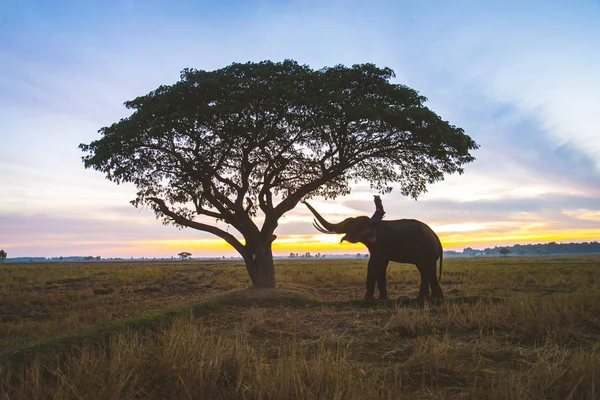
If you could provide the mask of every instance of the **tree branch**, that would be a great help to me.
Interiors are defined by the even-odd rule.
[[[234,236],[216,227],[187,219],[170,210],[163,200],[158,198],[148,198],[156,204],[160,212],[170,218],[178,224],[199,230],[211,233],[223,239],[241,254],[244,254],[245,248]]]
[[[193,198],[193,202],[196,210],[196,213],[200,215],[205,215],[213,218],[220,219],[225,219],[225,216],[217,212],[211,211],[206,209],[202,207],[201,202],[201,201],[198,197],[194,196]]]

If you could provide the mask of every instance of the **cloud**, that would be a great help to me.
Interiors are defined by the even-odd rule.
[[[580,209],[575,209],[573,210],[562,210],[563,214],[576,219],[581,220],[587,221],[600,222],[600,210]]]
[[[600,54],[596,51],[600,30],[598,24],[591,22],[600,18],[600,9],[597,2],[580,2],[576,9],[557,4],[540,3],[538,7],[523,7],[518,16],[509,7],[494,14],[487,12],[477,13],[439,39],[438,44],[429,48],[430,54],[443,55],[445,70],[451,73],[455,80],[460,80],[463,87],[477,87],[479,92],[491,101],[501,104],[508,104],[517,112],[513,117],[530,119],[543,131],[555,148],[567,147],[577,152],[595,165],[596,177],[600,171],[600,138],[595,131],[600,118],[595,110],[600,100],[600,81],[595,79],[596,71],[600,69]]]

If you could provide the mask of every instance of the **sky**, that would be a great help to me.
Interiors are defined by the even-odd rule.
[[[293,59],[312,68],[370,62],[396,71],[394,82],[410,86],[428,98],[427,105],[446,120],[462,128],[482,147],[473,153],[477,161],[466,165],[464,175],[452,175],[433,185],[417,201],[403,197],[398,189],[382,197],[387,219],[416,218],[429,224],[439,235],[446,249],[479,248],[520,243],[600,241],[600,1],[336,1],[331,0],[307,1],[34,1],[4,0],[0,4],[0,246],[11,257],[89,255],[107,257],[169,257],[186,250],[196,257],[237,255],[225,242],[207,233],[161,225],[151,211],[130,206],[136,187],[111,183],[100,172],[84,169],[78,145],[100,138],[97,130],[130,115],[123,103],[163,85],[176,83],[183,68],[214,70],[236,62]],[[309,211],[301,205],[281,218],[274,247],[275,255],[293,252],[350,253],[367,252],[361,245],[339,244],[339,236],[321,235],[313,229]],[[374,212],[372,193],[368,186],[356,185],[350,195],[333,200],[313,199],[311,203],[330,221]]]

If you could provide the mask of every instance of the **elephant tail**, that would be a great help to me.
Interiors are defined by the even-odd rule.
[[[439,276],[438,281],[441,281],[442,272],[443,254],[443,249],[440,242],[440,265]]]

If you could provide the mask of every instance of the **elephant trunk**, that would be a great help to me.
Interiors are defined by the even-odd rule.
[[[313,207],[306,202],[302,202],[306,205],[316,218],[316,220],[313,224],[317,230],[323,233],[333,234],[334,233],[345,233],[346,231],[345,227],[343,222],[335,224],[333,224],[324,219]]]

